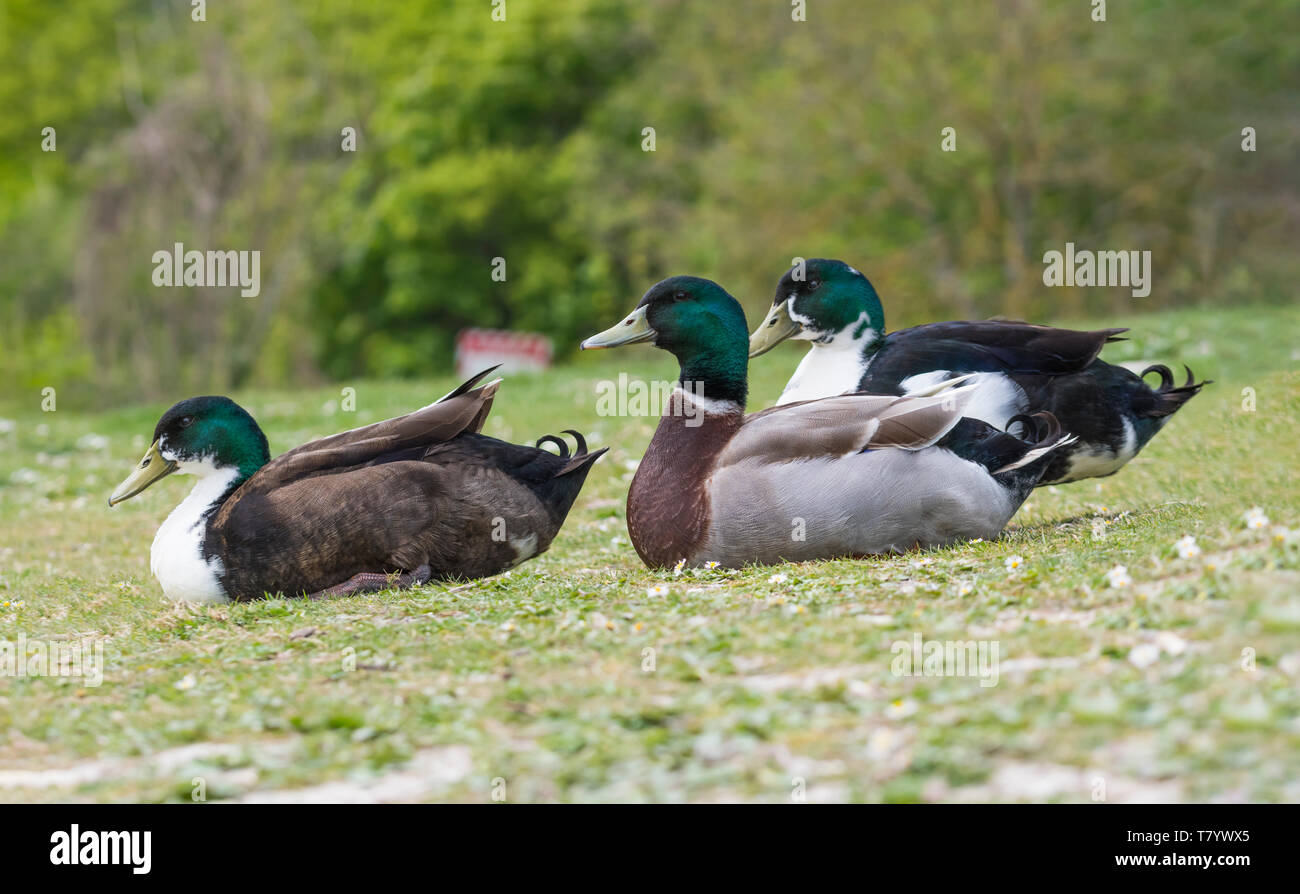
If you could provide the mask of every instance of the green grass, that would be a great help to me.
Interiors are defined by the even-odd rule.
[[[39,412],[39,394],[0,433],[0,639],[65,639],[104,643],[106,672],[98,688],[76,678],[0,678],[0,799],[188,800],[201,777],[208,798],[278,797],[308,785],[317,797],[491,801],[495,786],[508,800],[1092,800],[1103,779],[1106,800],[1300,800],[1300,545],[1276,526],[1300,527],[1300,497],[1295,486],[1300,381],[1292,341],[1300,316],[1294,309],[1174,312],[1107,323],[1135,326],[1135,339],[1108,348],[1106,358],[1185,362],[1214,381],[1118,476],[1037,491],[1001,539],[936,552],[754,569],[738,573],[650,573],[632,552],[623,522],[623,498],[656,420],[595,415],[595,383],[626,369],[632,376],[670,377],[671,359],[647,348],[585,357],[542,377],[510,377],[501,389],[487,433],[522,441],[573,426],[609,447],[550,552],[508,575],[462,584],[317,603],[277,600],[202,608],[170,607],[149,574],[148,550],[155,529],[187,484],[169,479],[110,512],[106,494],[141,456],[161,405],[89,414]],[[446,391],[451,379],[344,383],[319,390],[233,395],[257,416],[277,453],[301,441],[409,410]],[[896,676],[891,645],[919,633],[927,640],[995,640],[1002,661],[997,686],[968,677]],[[794,347],[755,361],[752,407],[770,404],[795,363]],[[325,409],[345,383],[357,389],[357,413]],[[1173,542],[1190,533],[1205,553],[1191,560],[1176,558]],[[1272,522],[1261,530],[1243,524],[1243,512],[1260,506]],[[1124,564],[1132,585],[1107,586],[1106,571]],[[1133,648],[1157,643],[1155,661],[1138,667]],[[1256,412],[1243,411],[1243,388],[1254,388]],[[1006,560],[1019,555],[1024,566],[1009,576]]]

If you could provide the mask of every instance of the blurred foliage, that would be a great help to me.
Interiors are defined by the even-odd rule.
[[[797,23],[787,2],[713,4],[675,0],[508,0],[506,22],[493,22],[491,2],[210,2],[206,22],[193,22],[183,0],[81,0],[72,8],[37,0],[0,0],[0,374],[8,397],[33,402],[44,385],[103,402],[370,375],[418,375],[448,369],[455,332],[470,325],[547,331],[562,352],[621,313],[658,277],[688,271],[718,279],[756,313],[793,256],[839,256],[867,271],[884,297],[890,325],[997,314],[1038,319],[1189,304],[1291,301],[1297,268],[1300,47],[1300,2],[1245,0],[1231,5],[1162,0],[1109,3],[1108,22],[1092,22],[1090,3],[1002,0],[971,7],[931,0],[902,4],[817,0]],[[1119,289],[1044,289],[1041,255],[1069,241],[1083,248],[1152,250],[1155,288],[1146,300]],[[152,254],[179,241],[188,248],[262,251],[262,294],[242,299],[236,289],[154,288]],[[941,129],[956,128],[957,152],[940,152]],[[1244,126],[1257,129],[1258,152],[1240,151]],[[43,127],[57,128],[57,152],[41,152]],[[341,151],[343,127],[358,129],[357,152]],[[642,151],[643,127],[655,127],[656,152]],[[506,281],[491,278],[495,257],[506,259]]]

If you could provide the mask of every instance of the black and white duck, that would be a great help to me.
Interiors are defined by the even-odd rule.
[[[197,476],[197,484],[160,527],[151,548],[151,568],[168,598],[179,601],[247,600],[270,594],[323,597],[414,586],[433,579],[471,579],[497,574],[545,551],[561,527],[594,462],[605,450],[588,452],[580,434],[574,454],[554,435],[543,439],[559,444],[561,455],[480,435],[501,380],[476,387],[488,369],[441,399],[409,414],[313,441],[271,460],[265,435],[249,413],[225,396],[194,397],[178,403],[161,416],[144,459],[110,496],[110,506],[129,499],[172,472]]]
[[[883,308],[874,287],[862,273],[840,260],[812,259],[781,277],[770,311],[750,339],[750,357],[758,357],[786,338],[810,340],[811,346],[777,402],[781,404],[856,391],[902,395],[926,389],[948,378],[975,373],[984,386],[965,413],[1004,429],[1015,416],[1047,411],[1078,440],[1054,454],[1040,483],[1051,484],[1114,474],[1136,455],[1169,420],[1206,382],[1197,383],[1188,369],[1186,383],[1177,386],[1167,366],[1150,366],[1140,375],[1098,359],[1101,349],[1127,329],[1077,331],[1010,321],[942,322],[886,333]],[[1161,378],[1153,389],[1143,379],[1153,372]]]

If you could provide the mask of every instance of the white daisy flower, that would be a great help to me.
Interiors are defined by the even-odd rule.
[[[677,561],[673,568],[673,574],[675,577],[681,575],[686,564],[686,560],[683,558]]]
[[[1160,648],[1152,643],[1142,643],[1133,647],[1129,654],[1128,659],[1132,664],[1141,669],[1145,669],[1155,663],[1159,659]]]
[[[647,591],[647,597],[654,597],[665,596],[669,594],[670,588],[664,584],[660,584],[649,587]]]
[[[1202,552],[1194,537],[1190,535],[1186,535],[1175,542],[1174,545],[1180,559],[1191,559],[1200,556]]]
[[[778,573],[770,576],[768,580],[768,584],[783,584],[787,583],[789,579],[787,575],[783,573]]]
[[[891,719],[902,719],[911,716],[917,712],[917,706],[915,702],[909,699],[897,699],[885,708],[885,716]]]
[[[1105,577],[1109,586],[1113,588],[1122,588],[1131,585],[1133,581],[1127,570],[1126,566],[1121,565],[1117,565],[1107,571]]]
[[[1169,631],[1161,631],[1155,635],[1155,644],[1164,652],[1172,656],[1177,656],[1182,654],[1187,649],[1187,642],[1177,635]]]
[[[1007,572],[1013,574],[1019,570],[1024,564],[1024,559],[1019,555],[1013,555],[1008,557],[1003,561]]]
[[[1247,528],[1253,530],[1261,529],[1268,526],[1269,520],[1267,516],[1260,507],[1253,507],[1245,513],[1243,517]]]
[[[87,433],[77,440],[76,445],[79,450],[88,451],[103,451],[109,446],[110,442],[107,437],[94,433]]]

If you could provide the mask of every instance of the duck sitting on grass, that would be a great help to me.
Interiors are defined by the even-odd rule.
[[[1014,416],[1044,411],[1054,414],[1077,441],[1054,454],[1040,484],[1053,484],[1115,474],[1208,382],[1195,383],[1190,369],[1185,383],[1177,387],[1167,366],[1150,366],[1140,375],[1097,359],[1101,349],[1127,329],[1079,331],[1008,321],[948,322],[927,324],[886,334],[883,310],[875,289],[862,273],[839,260],[809,259],[802,267],[787,271],[778,284],[772,308],[751,338],[750,357],[758,357],[786,338],[810,340],[812,345],[787,385],[777,404],[860,391],[899,395],[922,391],[952,377],[975,373],[986,386],[965,412],[998,428],[1007,427]],[[1154,371],[1161,383],[1153,390],[1142,379]]]
[[[716,562],[725,567],[876,554],[997,536],[1039,479],[1052,452],[1071,441],[1047,414],[1027,423],[1047,433],[1032,444],[962,415],[980,387],[958,382],[937,386],[933,395],[907,397],[855,394],[790,404],[746,416],[748,331],[741,305],[719,285],[702,277],[676,276],[652,286],[628,318],[581,344],[586,349],[650,342],[674,354],[680,365],[679,380],[630,488],[626,519],[631,541],[646,565],[655,568]]]
[[[271,594],[320,598],[419,585],[432,579],[475,578],[497,574],[545,551],[556,536],[600,451],[588,452],[580,434],[575,455],[555,436],[562,454],[504,442],[480,434],[501,380],[475,387],[491,368],[434,403],[412,413],[307,443],[272,460],[265,435],[249,413],[224,396],[195,397],[176,404],[157,422],[151,447],[135,470],[110,496],[110,506],[131,498],[172,472],[194,474],[200,481],[159,528],[151,549],[151,568],[169,599],[196,602],[247,600]]]

